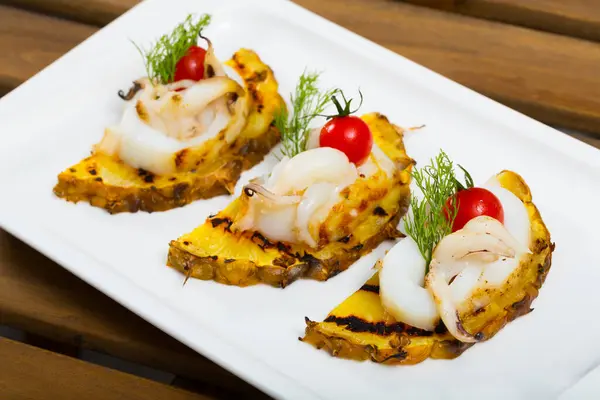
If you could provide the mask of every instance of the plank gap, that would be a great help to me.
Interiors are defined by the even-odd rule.
[[[68,20],[97,26],[101,27],[109,23],[138,3],[138,0],[51,0],[0,0],[0,4],[8,5],[20,9],[45,15],[50,15]]]
[[[422,6],[430,7],[484,19],[492,20],[572,37],[576,37],[588,40],[600,41],[600,3],[596,0],[390,0],[394,1],[403,1]]]

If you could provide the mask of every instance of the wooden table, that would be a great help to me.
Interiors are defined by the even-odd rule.
[[[574,136],[600,148],[600,0],[410,0],[295,0],[300,4],[384,46],[528,115],[558,127],[579,130]],[[75,399],[138,398],[142,399],[267,398],[264,394],[158,330],[7,233],[0,231],[0,323],[26,332],[24,343],[0,338],[0,398],[48,398]],[[137,0],[0,0],[0,95],[11,90],[135,4]],[[171,386],[81,361],[77,356],[81,349],[90,349],[172,373],[178,376]]]

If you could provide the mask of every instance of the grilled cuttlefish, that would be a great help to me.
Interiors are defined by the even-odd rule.
[[[529,188],[520,176],[513,172],[503,171],[482,186],[493,193],[502,204],[504,224],[488,216],[478,216],[468,221],[463,227],[444,237],[434,249],[428,271],[416,244],[410,236],[400,240],[385,256],[379,266],[379,271],[360,289],[333,310],[323,322],[312,322],[307,317],[305,335],[301,340],[338,357],[389,364],[416,364],[428,358],[449,359],[457,357],[474,344],[491,338],[510,321],[531,311],[530,305],[537,296],[550,268],[553,249],[549,233],[532,199]]]
[[[403,142],[403,131],[389,122],[385,116],[372,112],[359,118],[368,126],[373,138],[372,149],[365,162],[356,167],[343,152],[331,147],[318,147],[318,140],[309,139],[309,149],[291,157],[283,157],[268,176],[255,179],[245,186],[242,194],[222,211],[191,232],[171,242],[167,264],[190,277],[233,285],[246,286],[262,282],[278,287],[284,287],[300,277],[318,280],[325,280],[348,268],[352,263],[387,239],[398,237],[397,224],[408,208],[410,173],[414,161],[406,155]]]
[[[279,132],[272,126],[274,112],[286,104],[278,93],[278,84],[272,71],[252,50],[240,49],[223,66],[216,57],[211,42],[207,39],[208,46],[204,58],[202,78],[198,80],[182,79],[164,83],[148,77],[136,81],[128,94],[120,94],[126,102],[123,117],[117,126],[107,128],[101,141],[94,148],[90,156],[59,174],[54,194],[71,202],[86,201],[111,213],[145,211],[161,211],[183,206],[195,200],[231,193],[242,172],[257,164],[280,140]],[[171,36],[158,44],[175,40]],[[181,26],[173,35],[183,32]]]

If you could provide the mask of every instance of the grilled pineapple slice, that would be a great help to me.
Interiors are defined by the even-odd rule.
[[[368,178],[360,178],[342,192],[344,200],[336,205],[319,231],[320,245],[315,249],[305,245],[272,242],[257,232],[232,232],[230,226],[244,213],[248,203],[247,194],[243,194],[222,211],[191,232],[170,243],[168,265],[183,272],[190,277],[233,285],[246,286],[262,282],[278,287],[284,287],[300,277],[306,277],[317,280],[325,280],[348,268],[352,263],[387,239],[398,237],[399,233],[396,228],[400,219],[408,209],[410,173],[414,161],[407,156],[404,148],[402,131],[390,123],[384,115],[373,113],[362,117],[370,128],[376,144],[395,164],[405,166],[390,179],[378,173]]]
[[[148,211],[161,211],[183,206],[195,200],[231,193],[241,173],[258,163],[280,141],[279,132],[271,125],[275,112],[286,105],[278,92],[278,84],[271,69],[263,63],[257,54],[247,49],[240,49],[226,64],[235,69],[245,82],[250,99],[250,110],[245,128],[230,146],[224,141],[223,132],[196,148],[184,149],[176,155],[177,173],[159,176],[144,170],[131,167],[117,158],[96,153],[60,173],[53,192],[58,196],[72,202],[87,201],[94,206],[104,208],[110,213]]]
[[[460,342],[448,333],[444,325],[440,323],[434,332],[421,330],[395,321],[385,310],[380,300],[379,291],[379,278],[377,272],[362,288],[353,294],[333,310],[323,322],[312,322],[307,317],[305,335],[301,340],[338,357],[357,360],[371,360],[378,363],[393,364],[416,364],[428,358],[449,359],[457,357],[474,344]],[[522,315],[529,314],[531,302],[536,298],[550,268],[554,245],[551,241],[550,234],[532,200],[529,188],[520,176],[513,172],[504,171],[496,176],[502,186],[515,194],[526,206],[531,224],[531,240],[530,247],[532,251],[511,276],[510,281],[503,289],[492,294],[492,300],[488,305],[461,318],[465,329],[476,336],[479,341],[490,339],[509,322]]]

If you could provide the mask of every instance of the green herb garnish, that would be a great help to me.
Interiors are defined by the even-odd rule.
[[[360,100],[360,104],[353,110],[350,109],[353,99],[347,99],[342,91],[338,89],[332,93],[331,98],[332,103],[336,106],[337,114],[329,115],[323,115],[327,120],[346,117],[357,112],[363,104],[363,96],[361,91],[359,89]],[[344,103],[343,107],[340,102],[334,94],[341,94]]]
[[[433,250],[442,238],[452,232],[452,225],[458,210],[455,203],[455,194],[460,184],[455,176],[452,162],[444,151],[440,150],[439,155],[432,159],[430,164],[419,170],[414,170],[412,174],[416,184],[423,193],[423,198],[419,201],[413,194],[410,201],[413,214],[405,218],[404,226],[408,235],[415,240],[422,255],[426,261],[427,271],[431,262]],[[468,182],[473,183],[470,175],[465,171]],[[449,200],[449,207],[445,206]]]
[[[455,183],[458,191],[466,190],[474,187],[474,182],[471,176],[467,170],[459,164],[458,163],[458,167],[464,172],[465,178],[466,186],[456,179],[455,178]]]
[[[323,112],[331,98],[337,91],[337,89],[330,89],[325,92],[319,90],[317,85],[320,73],[305,71],[300,77],[294,93],[289,97],[292,105],[292,111],[291,115],[284,106],[276,113],[274,123],[281,134],[282,142],[282,154],[291,158],[300,153],[306,150],[310,124],[315,117]]]
[[[153,83],[165,84],[174,81],[176,63],[183,57],[191,46],[196,45],[202,30],[208,26],[211,20],[211,15],[205,14],[196,19],[192,15],[188,15],[185,21],[176,26],[170,34],[166,34],[161,37],[153,44],[149,50],[145,50],[136,44],[134,44],[144,59],[147,75]]]

